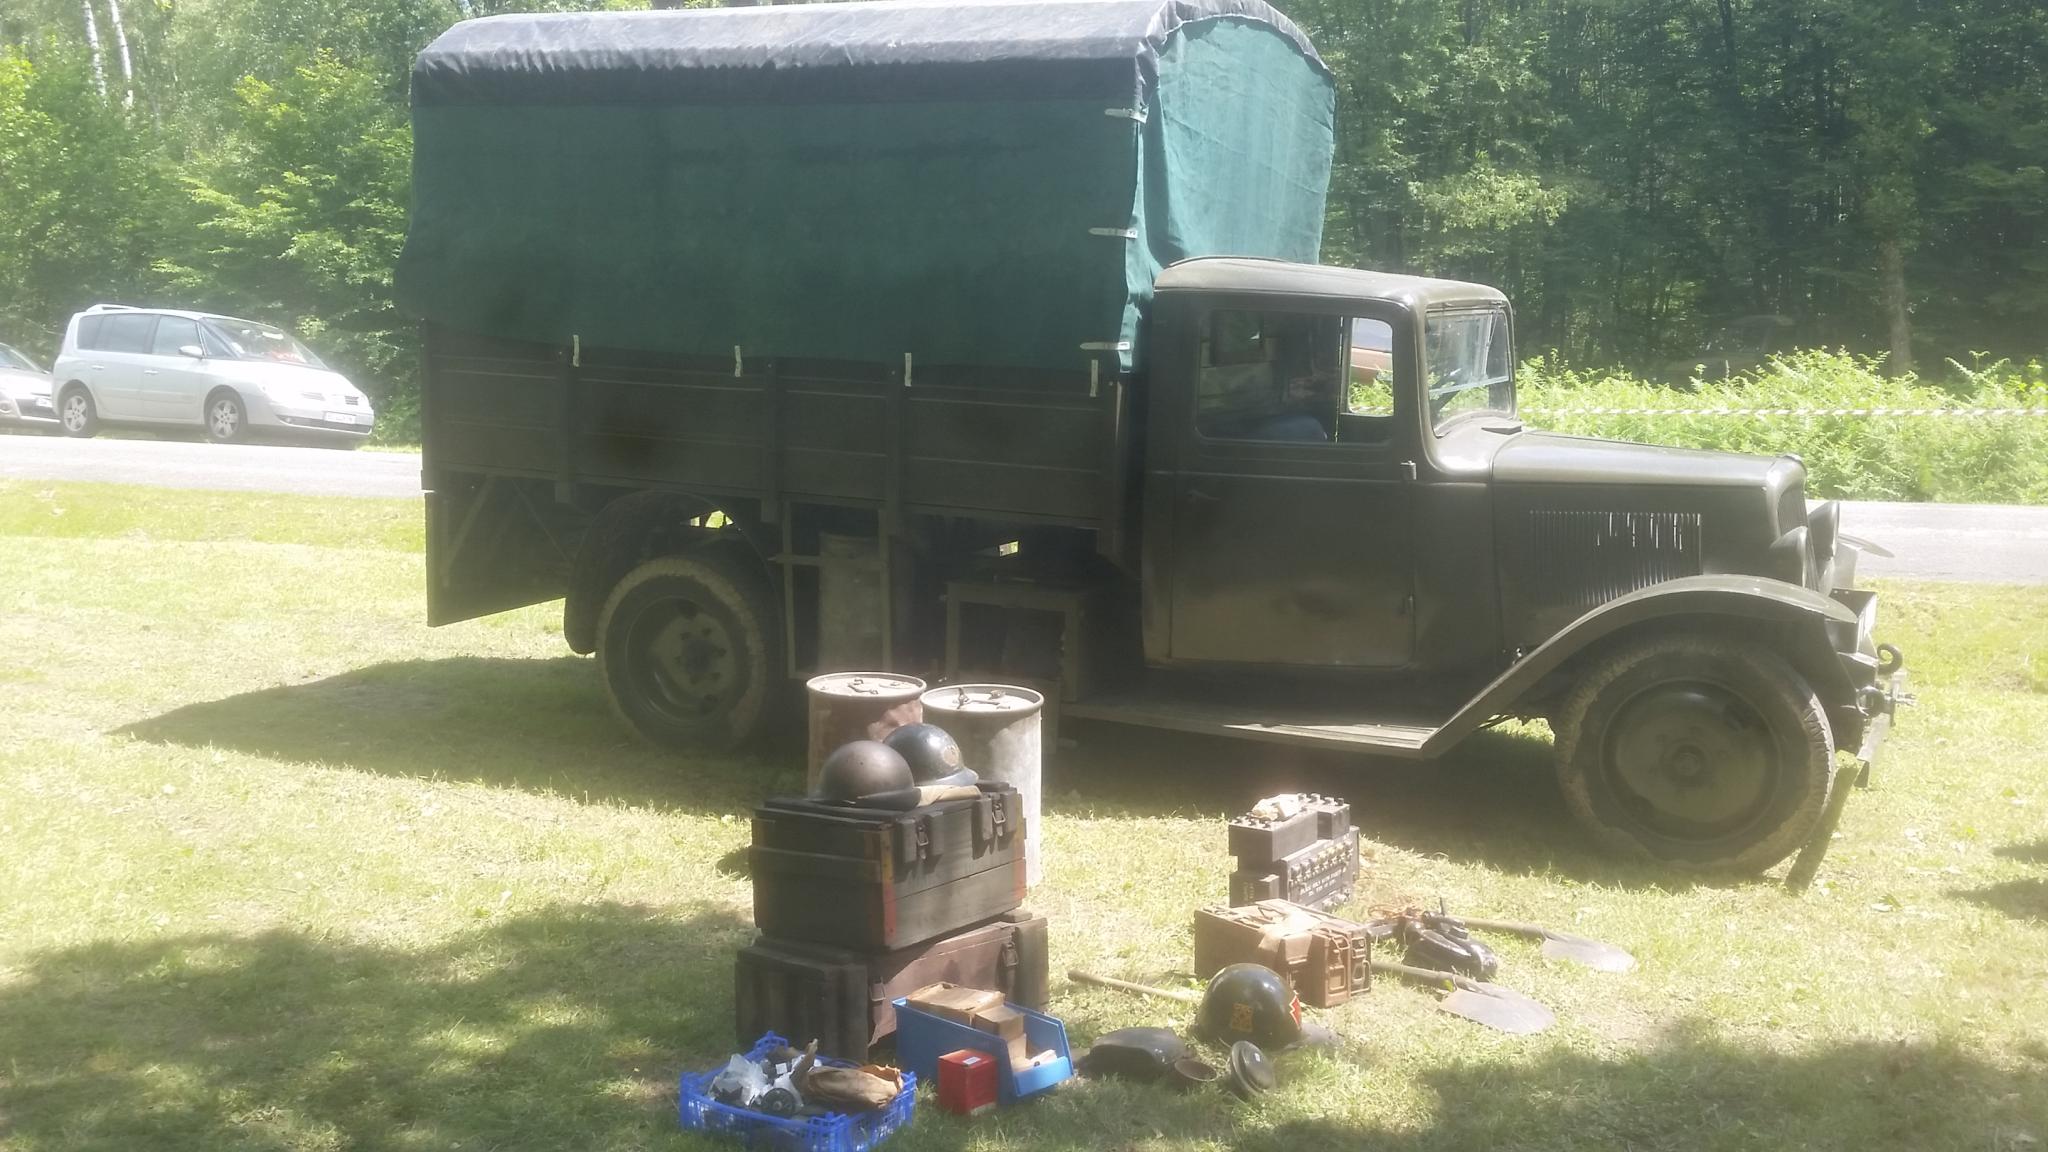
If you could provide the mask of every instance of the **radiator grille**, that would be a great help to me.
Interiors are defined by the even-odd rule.
[[[1587,609],[1645,586],[1701,573],[1700,515],[1696,513],[1532,510],[1529,514],[1529,566],[1526,577],[1532,607]]]

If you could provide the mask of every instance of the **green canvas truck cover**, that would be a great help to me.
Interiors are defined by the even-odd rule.
[[[1221,253],[1313,262],[1318,252],[1332,145],[1333,83],[1301,31],[1259,0],[878,0],[776,7],[495,17],[459,23],[420,54],[413,74],[414,194],[410,232],[399,269],[401,298],[421,319],[490,336],[699,355],[791,356],[925,364],[1131,370],[1154,274],[1178,258]]]

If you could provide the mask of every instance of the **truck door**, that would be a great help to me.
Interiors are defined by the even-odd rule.
[[[1174,661],[1368,668],[1398,667],[1410,662],[1413,640],[1411,544],[1401,436],[1397,435],[1394,328],[1386,319],[1319,312],[1284,312],[1216,308],[1195,324],[1201,344],[1193,359],[1192,404],[1174,487],[1170,648]]]

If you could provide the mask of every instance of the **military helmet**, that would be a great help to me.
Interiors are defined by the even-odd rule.
[[[951,735],[939,726],[927,723],[917,723],[899,727],[886,737],[885,743],[900,754],[907,762],[917,785],[962,785],[975,783],[976,773],[964,767],[960,747]]]
[[[1300,1006],[1287,981],[1272,969],[1257,964],[1243,963],[1222,968],[1211,980],[1199,1010],[1197,1030],[1209,1038],[1224,1045],[1247,1040],[1263,1048],[1276,1049],[1296,1042],[1302,1035]]]
[[[910,767],[902,755],[884,743],[870,740],[856,740],[840,746],[829,754],[821,765],[817,796],[821,799],[842,803],[854,803],[865,797],[913,788],[915,784]]]

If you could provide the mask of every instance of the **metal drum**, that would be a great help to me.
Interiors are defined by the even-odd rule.
[[[1005,781],[1016,788],[1023,808],[1027,885],[1036,886],[1040,879],[1041,711],[1045,697],[1026,687],[996,684],[967,684],[931,689],[923,694],[924,720],[948,731],[960,746],[963,762],[985,780]]]
[[[865,739],[882,741],[898,727],[922,721],[920,697],[928,688],[924,681],[915,677],[879,672],[834,672],[808,680],[808,722],[807,792],[816,794],[823,762],[830,752],[849,741]]]

